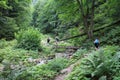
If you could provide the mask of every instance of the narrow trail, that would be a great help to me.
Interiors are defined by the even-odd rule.
[[[69,73],[71,73],[74,66],[74,64],[73,64],[68,67],[62,70],[58,76],[56,76],[54,80],[63,80],[67,77]]]
[[[52,44],[54,45],[55,49],[65,49],[65,51],[58,53],[56,53],[55,58],[59,58],[63,57],[66,58],[70,58],[70,56],[72,56],[75,52],[78,48],[79,50],[79,47],[71,46],[59,46],[57,43],[57,46],[55,42],[55,45],[53,40]],[[60,71],[60,74],[55,77],[54,80],[65,80],[65,78],[72,72],[74,65],[78,62],[75,63],[64,69]],[[46,43],[43,39],[42,43],[43,45],[47,46],[50,44]],[[61,43],[63,43],[62,41]],[[60,42],[59,43],[60,45]]]
[[[60,71],[60,74],[56,76],[54,80],[65,80],[65,78],[72,72],[74,65],[78,62],[75,63],[64,69]],[[69,46],[71,47],[66,47],[66,51],[65,54],[66,54],[69,59],[70,57],[70,55],[71,57],[78,48],[74,47]]]
[[[60,74],[56,76],[54,80],[65,80],[65,79],[72,71],[74,66],[78,64],[80,61],[79,59],[78,61],[66,68],[60,71]],[[87,54],[82,57],[86,57],[90,54]]]

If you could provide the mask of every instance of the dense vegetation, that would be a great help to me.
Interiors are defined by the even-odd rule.
[[[65,80],[119,80],[120,78],[120,39],[120,4],[119,0],[0,0],[0,80],[54,80],[57,75],[59,75],[61,70],[69,66],[74,63],[76,63],[71,73],[67,76]],[[69,58],[68,57],[56,58],[55,57],[57,53],[67,53],[65,46],[75,46],[80,48]],[[96,37],[100,40],[100,49],[95,51],[93,42]],[[55,37],[58,37],[59,42],[55,42]],[[48,38],[50,38],[50,43],[46,43]],[[56,48],[60,46],[65,48]]]
[[[33,14],[33,18],[34,20],[33,25],[41,30],[41,32],[45,33],[49,33],[55,35],[55,36],[58,35],[61,39],[66,38],[73,36],[79,35],[81,34],[82,36],[80,36],[77,38],[72,39],[69,41],[76,45],[76,43],[78,43],[82,45],[81,43],[88,41],[88,37],[91,39],[93,39],[99,36],[99,37],[103,43],[110,43],[105,40],[104,40],[106,36],[110,41],[116,43],[120,41],[116,38],[114,40],[110,40],[114,37],[111,35],[118,36],[119,31],[116,28],[117,24],[119,26],[119,5],[120,4],[117,0],[111,1],[113,0],[106,1],[108,0],[70,0],[72,1],[67,0],[63,1],[57,0],[46,0],[44,1],[39,1],[37,5],[35,7],[35,11]],[[110,26],[114,21],[118,21],[116,23],[116,25],[112,25]],[[114,29],[114,32],[111,33],[111,30]],[[82,35],[84,33],[86,34],[84,35]],[[99,31],[94,31],[97,30]]]
[[[68,77],[66,80],[118,80],[120,78],[119,75],[118,64],[119,66],[119,59],[120,59],[118,55],[119,55],[119,47],[115,46],[107,46],[104,48],[102,48],[98,51],[92,51],[89,55],[88,53],[88,57],[82,58],[80,62],[74,67],[73,71]],[[81,50],[80,49],[77,53],[78,55],[78,53],[81,54]],[[76,57],[75,57],[73,58],[78,58]]]
[[[30,25],[32,18],[32,13],[31,0],[23,0],[25,1],[17,0],[1,0],[0,3],[0,38],[6,38],[8,40],[14,39],[14,32],[15,32],[22,28],[24,29],[30,26]]]

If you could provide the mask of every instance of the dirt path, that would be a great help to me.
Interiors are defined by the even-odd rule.
[[[73,68],[76,63],[69,66],[69,67],[62,70],[58,76],[56,76],[54,80],[65,80],[66,76],[67,77],[69,73],[71,73]]]

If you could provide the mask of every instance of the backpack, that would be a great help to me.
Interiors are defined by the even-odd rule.
[[[93,42],[95,43],[99,43],[99,40],[97,39]]]

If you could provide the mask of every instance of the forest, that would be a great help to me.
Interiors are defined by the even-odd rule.
[[[119,0],[0,0],[0,80],[120,80],[120,23],[120,4]]]

